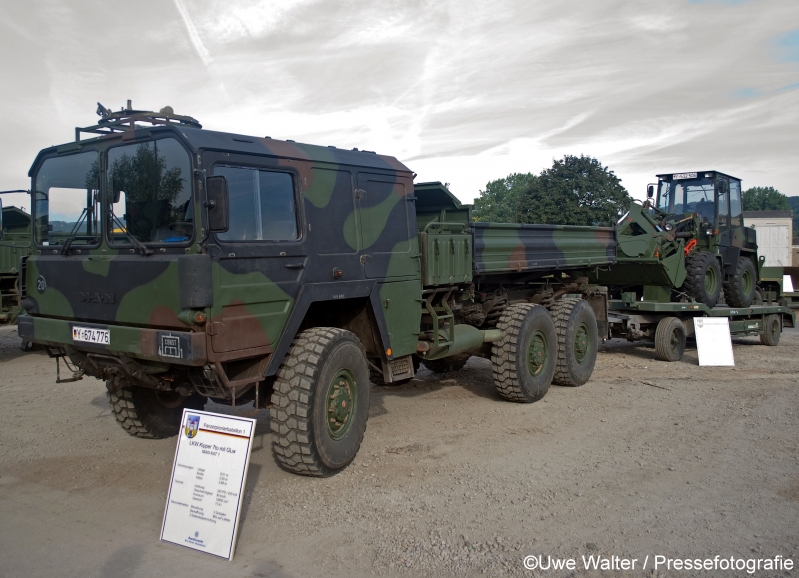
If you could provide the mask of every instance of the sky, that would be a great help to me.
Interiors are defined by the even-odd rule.
[[[27,172],[39,149],[73,140],[75,127],[95,124],[97,102],[117,110],[130,98],[135,108],[158,110],[166,105],[198,119],[205,128],[346,148],[355,147],[397,157],[418,175],[415,182],[442,181],[464,202],[471,202],[489,182],[515,172],[540,172],[567,154],[593,156],[614,171],[632,195],[641,199],[657,173],[716,169],[743,179],[743,186],[773,186],[787,195],[799,195],[799,0],[500,0],[482,1],[139,0],[134,3],[115,0],[0,0],[0,67],[4,89],[0,95],[0,113],[4,138],[0,139],[0,189],[30,188]],[[4,204],[22,204],[14,196]]]

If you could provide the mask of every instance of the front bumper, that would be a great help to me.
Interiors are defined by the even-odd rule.
[[[124,326],[78,322],[24,315],[20,315],[17,319],[19,335],[23,340],[54,347],[69,347],[79,351],[112,355],[122,353],[134,358],[173,364],[192,366],[202,366],[207,362],[206,333],[139,328]],[[105,345],[74,341],[72,337],[72,326],[109,330],[109,344]]]

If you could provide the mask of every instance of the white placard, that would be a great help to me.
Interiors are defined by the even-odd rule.
[[[735,366],[728,317],[696,317],[693,319],[700,366]]]
[[[791,293],[795,291],[793,285],[792,276],[783,274],[783,293]]]
[[[236,542],[241,506],[255,428],[256,420],[247,418],[184,409],[162,527],[161,540],[173,543],[224,558],[232,559]]]

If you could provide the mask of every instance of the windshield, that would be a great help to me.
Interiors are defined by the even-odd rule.
[[[100,201],[98,191],[99,174],[98,165],[98,153],[93,151],[68,156],[46,159],[36,175],[34,196],[35,202],[35,239],[41,245],[62,245],[74,232],[73,245],[99,244],[99,227]]]
[[[191,171],[188,154],[175,139],[168,138],[155,141],[112,148],[108,153],[108,182],[112,195],[113,226],[108,236],[112,243],[131,244],[126,232],[141,242],[170,243],[182,243],[190,240],[194,233],[194,210],[192,201],[190,177]]]
[[[696,178],[698,179],[675,180],[671,182],[661,180],[659,184],[658,199],[658,208],[668,214],[681,214],[690,212],[697,213],[713,225],[715,216],[714,203],[714,180],[710,178]]]

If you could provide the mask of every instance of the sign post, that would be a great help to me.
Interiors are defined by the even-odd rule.
[[[252,419],[184,409],[161,532],[162,540],[231,560],[234,553],[243,496],[256,422]]]

